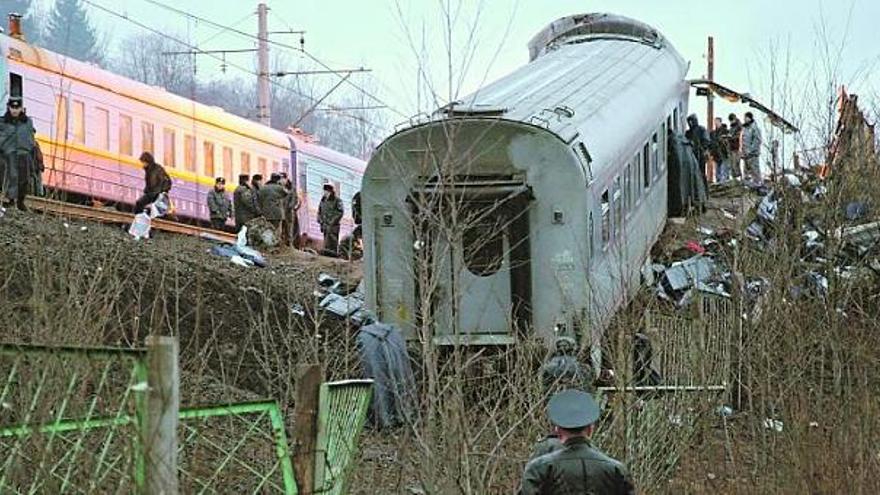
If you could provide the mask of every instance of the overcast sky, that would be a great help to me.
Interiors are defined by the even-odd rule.
[[[705,72],[706,37],[716,37],[716,80],[769,101],[769,62],[773,44],[780,60],[789,53],[791,80],[803,84],[815,74],[818,55],[819,26],[826,26],[827,38],[836,44],[845,43],[840,74],[855,90],[871,98],[880,88],[875,67],[880,60],[880,45],[877,41],[877,21],[880,17],[880,0],[741,0],[723,3],[697,0],[447,0],[453,6],[453,52],[454,92],[461,96],[527,62],[527,41],[556,17],[585,12],[611,12],[630,16],[657,27],[691,63],[690,77],[701,77]],[[444,0],[268,0],[270,30],[305,29],[306,50],[333,68],[368,67],[373,73],[353,75],[352,80],[390,106],[388,121],[393,124],[435,104],[423,98],[420,107],[416,52],[426,53],[429,78],[444,102],[448,93],[448,60],[445,47]],[[163,31],[195,40],[201,49],[232,49],[253,47],[253,41],[171,12],[143,0],[91,0]],[[257,1],[243,0],[160,0],[190,13],[255,34]],[[143,30],[119,18],[90,8],[92,20],[111,42]],[[273,55],[285,54],[291,68],[319,68],[311,59],[273,45]],[[202,77],[221,77],[218,60],[201,57],[198,70]],[[229,55],[230,62],[254,69],[253,54]],[[336,82],[335,76],[310,76],[317,87],[328,87]],[[272,35],[274,41],[298,45],[298,36]],[[467,56],[466,47],[474,47],[472,57]],[[469,38],[472,24],[477,26],[473,37]],[[230,74],[245,74],[230,68]]]

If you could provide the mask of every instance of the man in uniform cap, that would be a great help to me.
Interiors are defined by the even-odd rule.
[[[0,151],[4,165],[4,172],[0,180],[0,189],[6,194],[6,206],[14,202],[20,210],[26,209],[24,200],[34,175],[33,158],[36,144],[35,137],[35,130],[32,120],[26,115],[21,97],[11,97],[7,103],[7,110],[0,120]]]
[[[548,406],[548,416],[563,444],[563,448],[533,459],[526,465],[519,490],[519,495],[609,494],[634,494],[635,490],[627,470],[622,464],[593,447],[589,439],[594,430],[594,424],[599,417],[600,409],[590,394],[579,390],[570,389],[554,394]]]

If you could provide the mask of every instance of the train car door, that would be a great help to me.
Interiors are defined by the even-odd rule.
[[[513,332],[526,329],[531,322],[531,281],[528,233],[528,209],[529,189],[520,187],[467,188],[467,195],[453,194],[457,209],[455,225],[447,225],[443,233],[433,235],[432,255],[438,293],[433,310],[436,337],[443,343],[450,343],[463,336],[460,342],[483,343],[508,343],[513,341]]]

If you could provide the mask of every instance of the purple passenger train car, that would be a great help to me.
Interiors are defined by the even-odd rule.
[[[365,166],[365,161],[325,148],[302,133],[286,133],[167,92],[163,89],[143,84],[27,43],[17,37],[1,35],[0,80],[5,97],[22,96],[29,116],[33,119],[45,162],[44,182],[48,188],[88,199],[132,205],[139,196],[144,184],[144,174],[137,157],[144,151],[152,152],[174,181],[171,196],[175,215],[184,221],[208,221],[206,198],[217,176],[226,177],[229,194],[234,190],[239,174],[261,174],[267,178],[273,172],[286,171],[293,177],[304,206],[300,211],[300,222],[306,235],[315,241],[321,237],[315,218],[323,183],[333,183],[344,201],[346,212],[341,230],[344,234],[352,229],[351,198],[359,187]]]

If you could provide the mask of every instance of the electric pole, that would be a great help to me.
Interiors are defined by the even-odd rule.
[[[711,36],[708,37],[707,68],[707,79],[712,82],[714,82],[714,38]],[[710,131],[714,130],[714,95],[712,91],[709,91],[707,98],[707,127]]]
[[[258,118],[263,125],[271,126],[270,99],[269,62],[268,27],[267,17],[268,13],[268,9],[265,3],[259,3],[258,8],[258,80]]]

